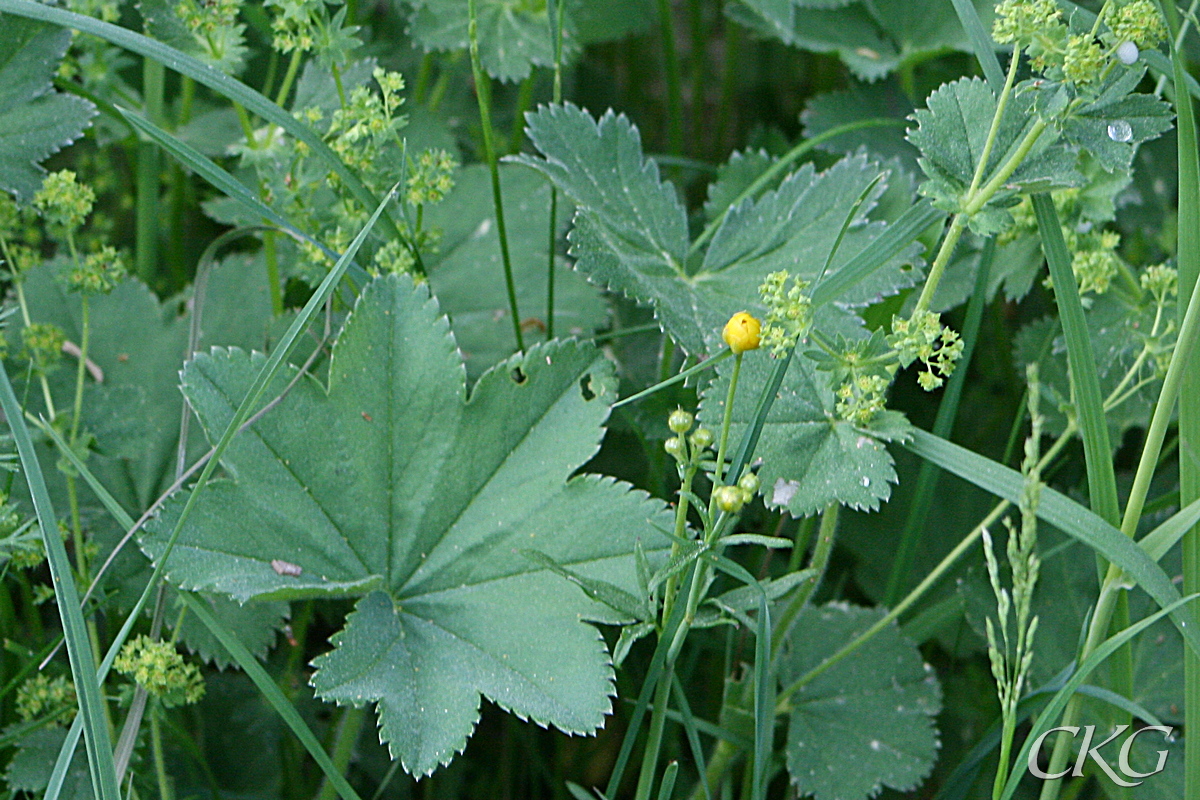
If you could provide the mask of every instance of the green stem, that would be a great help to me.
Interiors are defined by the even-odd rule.
[[[518,309],[503,206],[503,196],[501,186],[491,118],[491,93],[490,78],[484,73],[479,56],[477,7],[477,0],[468,0],[470,57],[481,122],[485,157],[490,172],[494,207],[510,313],[517,349],[523,353],[525,348]]]
[[[658,0],[661,41],[665,63],[667,90],[667,102],[669,117],[668,124],[670,149],[673,154],[680,155],[684,154],[683,137],[683,114],[679,58],[676,47],[672,12],[670,0]]]
[[[989,131],[974,174],[967,196],[971,197],[978,188],[985,172],[992,152],[1006,106],[1009,99],[1020,59],[1020,48],[1015,48],[1012,54],[1004,88],[999,96]]]
[[[166,769],[160,721],[161,707],[160,703],[156,700],[152,702],[152,707],[149,715],[150,721],[152,750],[160,800],[173,800],[173,792],[170,779]]]
[[[732,417],[733,406],[744,353],[738,352],[735,356],[735,362],[727,393],[720,434],[719,435],[717,457],[714,478],[714,486],[720,486],[724,484],[723,476],[724,468],[724,463]],[[710,516],[714,506],[710,503]]]
[[[914,308],[913,316],[928,309],[948,263],[965,228],[969,216],[963,212],[955,214],[947,230],[935,259],[930,268],[925,284]]]
[[[780,646],[787,636],[796,617],[809,600],[824,575],[835,539],[840,507],[837,503],[830,503],[822,514],[816,541],[809,565],[815,574],[797,587],[791,599],[776,624],[772,639],[772,657],[776,657],[780,651]]]
[[[652,791],[667,713],[673,666],[673,662],[669,657],[655,689],[654,705],[635,796],[635,800],[648,800]]]
[[[160,150],[153,142],[142,141],[138,143],[136,211],[136,233],[135,266],[137,274],[148,284],[153,284],[158,263],[159,199]],[[148,119],[160,127],[164,126],[163,108],[165,69],[162,63],[149,58],[143,58],[143,91],[145,112]]]
[[[28,309],[26,297],[23,288],[24,280],[15,275],[12,282],[16,292],[24,326],[27,328],[32,324]],[[43,371],[37,370],[47,412],[52,423],[57,418],[57,413],[49,387],[47,379]],[[12,265],[11,259],[5,249],[5,260]]]
[[[348,707],[344,709],[338,724],[331,756],[334,765],[340,774],[346,774],[364,723],[367,718],[367,707]],[[337,788],[325,777],[316,800],[337,800]]]
[[[551,184],[548,242],[546,340],[554,339],[555,312],[555,296],[557,233],[557,187]],[[562,103],[562,66],[563,16],[559,0],[549,0],[548,7],[551,32],[554,39],[554,67],[552,101],[556,104]]]
[[[263,250],[266,269],[268,286],[273,316],[278,317],[284,313],[283,299],[280,275],[278,263],[278,255],[276,235],[274,231],[268,230],[263,233]]]
[[[731,350],[727,349],[722,352],[691,367],[683,370],[673,376],[654,385],[618,401],[613,405],[614,409],[634,402],[674,384],[685,380],[693,375],[716,366],[720,362],[733,355]]]

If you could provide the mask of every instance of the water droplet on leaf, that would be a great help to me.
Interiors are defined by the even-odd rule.
[[[1133,133],[1131,125],[1127,121],[1119,120],[1109,124],[1107,130],[1109,138],[1117,142],[1127,142],[1131,141],[1133,137]]]
[[[1130,41],[1124,41],[1116,49],[1116,55],[1121,62],[1126,65],[1131,65],[1137,61],[1139,57],[1139,50],[1136,44]]]

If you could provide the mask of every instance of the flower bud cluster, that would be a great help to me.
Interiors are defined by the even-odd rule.
[[[411,166],[406,186],[408,203],[413,206],[440,202],[453,187],[453,174],[459,165],[451,154],[441,149],[425,150]]]
[[[186,662],[171,643],[152,639],[143,635],[126,643],[113,664],[116,669],[134,680],[168,707],[195,703],[203,696],[205,687],[203,678],[197,666]]]
[[[1153,47],[1166,38],[1167,31],[1160,13],[1151,0],[1116,0],[1105,4],[1101,20],[1105,29],[1085,32],[1072,31],[1055,0],[1005,0],[997,6],[992,34],[997,43],[1013,45],[1028,52],[1033,69],[1049,79],[1062,81],[1080,87],[1093,86],[1101,80],[1115,62],[1130,66],[1138,60],[1140,50]]]
[[[712,493],[718,510],[728,513],[738,513],[746,503],[750,502],[761,486],[759,479],[753,472],[747,472],[741,477],[736,485],[717,486]]]
[[[120,255],[115,248],[105,245],[95,252],[86,256],[82,264],[72,268],[64,275],[69,290],[85,295],[110,294],[127,272],[125,265]]]
[[[17,689],[15,705],[17,713],[23,721],[27,722],[50,716],[56,717],[57,721],[68,723],[72,721],[77,703],[73,684],[64,676],[57,676],[53,678],[44,673],[39,673],[24,681]]]
[[[680,407],[668,415],[668,427],[674,435],[666,440],[664,448],[681,466],[698,464],[705,450],[711,447],[715,439],[714,435],[709,429],[702,427],[693,428],[695,421],[694,415]]]
[[[940,315],[927,310],[914,313],[911,318],[893,317],[892,333],[887,340],[898,354],[901,366],[906,367],[919,359],[926,369],[918,376],[918,382],[927,392],[940,387],[952,373],[956,362],[962,353],[964,345],[958,334],[952,328],[941,326]]]
[[[781,356],[807,335],[812,323],[812,301],[803,291],[809,285],[806,281],[793,277],[785,270],[768,274],[759,289],[760,298],[768,310],[763,328],[762,343],[770,349],[773,356]]]
[[[72,232],[81,226],[91,211],[95,201],[95,194],[89,186],[78,182],[76,173],[70,170],[63,170],[46,175],[42,186],[34,196],[34,204],[49,224]]]

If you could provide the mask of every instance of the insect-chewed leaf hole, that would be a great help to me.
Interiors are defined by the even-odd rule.
[[[580,387],[581,393],[585,401],[590,401],[596,398],[596,392],[592,389],[591,382],[591,375],[589,374],[583,376],[580,380]]]

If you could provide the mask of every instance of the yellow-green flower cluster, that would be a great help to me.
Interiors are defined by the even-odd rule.
[[[246,49],[244,39],[245,26],[236,21],[244,0],[182,0],[174,7],[177,15],[192,33],[205,58],[215,66],[228,69],[243,61]]]
[[[22,720],[27,722],[53,715],[58,722],[70,723],[73,718],[77,703],[73,686],[65,676],[50,677],[44,673],[39,673],[24,681],[17,689],[15,705],[18,714]]]
[[[380,272],[384,274],[408,274],[416,262],[408,247],[398,240],[391,239],[378,249],[375,254],[373,260]]]
[[[768,274],[759,288],[760,297],[767,310],[761,337],[762,345],[769,348],[773,356],[779,356],[785,353],[807,334],[812,324],[812,301],[803,291],[809,285],[806,281],[791,277],[789,272],[785,270]]]
[[[1098,79],[1103,73],[1106,63],[1106,52],[1093,38],[1090,34],[1071,35],[1062,56],[1062,72],[1066,81],[1077,84],[1086,84]]]
[[[1120,262],[1115,250],[1120,242],[1120,234],[1110,231],[1090,231],[1082,234],[1068,231],[1070,235],[1066,237],[1068,246],[1072,253],[1072,269],[1081,293],[1093,292],[1098,295],[1106,293],[1110,287],[1112,279],[1117,275]]]
[[[1153,296],[1158,304],[1163,304],[1168,298],[1176,295],[1178,290],[1178,275],[1177,270],[1164,264],[1147,267],[1140,278],[1140,284],[1142,288]]]
[[[407,181],[407,201],[411,205],[439,203],[453,187],[453,172],[459,166],[450,153],[441,149],[425,150],[412,165]]]
[[[82,264],[70,269],[66,274],[66,282],[70,290],[86,295],[109,294],[126,274],[126,268],[120,255],[115,248],[105,245],[97,251],[86,256]]]
[[[319,0],[267,0],[266,7],[277,9],[277,15],[272,19],[271,26],[273,34],[273,48],[284,54],[288,54],[295,50],[306,53],[315,47],[317,33],[315,20],[320,10]]]
[[[918,377],[919,384],[928,392],[940,387],[953,371],[955,363],[961,355],[964,345],[958,334],[951,328],[942,326],[939,315],[929,310],[914,313],[911,318],[893,317],[892,333],[887,340],[898,354],[901,365],[906,367],[919,359],[925,368]]]
[[[373,172],[377,166],[375,162],[383,145],[392,138],[403,124],[403,118],[394,116],[385,105],[383,98],[366,86],[359,86],[351,91],[346,107],[337,109],[332,114],[327,136],[331,148],[351,167],[362,172]]]
[[[995,9],[995,17],[992,33],[993,39],[999,44],[1014,44],[1018,46],[1028,46],[1039,35],[1061,23],[1062,19],[1061,11],[1054,0],[1003,0]]]
[[[76,173],[70,170],[64,170],[48,174],[41,187],[34,197],[34,204],[51,225],[60,226],[72,232],[81,225],[91,211],[95,201],[95,194],[90,187],[77,181]]]
[[[127,675],[168,706],[174,706],[195,703],[204,695],[205,683],[197,666],[186,662],[171,643],[153,640],[143,634],[126,643],[114,663],[114,667],[123,674]]]
[[[33,323],[22,329],[23,355],[31,361],[38,372],[44,374],[53,369],[62,359],[62,349],[66,339],[64,331],[57,326],[49,323]]]
[[[1117,43],[1131,42],[1140,49],[1144,49],[1155,46],[1167,37],[1167,30],[1163,19],[1152,0],[1133,0],[1125,3],[1112,2],[1105,5],[1103,19]]]
[[[888,379],[874,372],[856,374],[839,385],[835,393],[836,399],[835,410],[839,417],[856,425],[865,426],[880,412],[885,409],[885,392],[888,386]]]

